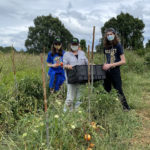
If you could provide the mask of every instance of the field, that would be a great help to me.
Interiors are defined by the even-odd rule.
[[[93,150],[150,150],[150,108],[150,64],[149,66],[150,58],[149,53],[142,54],[141,52],[127,51],[125,53],[127,64],[121,67],[124,93],[131,108],[131,111],[127,112],[123,111],[115,90],[114,90],[109,94],[104,91],[102,81],[94,83],[94,87],[93,92],[90,96],[90,114],[89,111],[89,98],[88,85],[82,85],[82,94],[81,101],[83,102],[80,108],[73,111],[64,113],[63,108],[66,95],[66,86],[65,84],[59,92],[55,94],[50,94],[47,87],[48,113],[49,137],[49,146],[47,146],[46,135],[46,127],[43,100],[42,77],[40,56],[38,55],[25,54],[19,53],[15,54],[16,75],[16,79],[15,79],[12,68],[11,54],[0,53],[0,131],[0,150],[78,150],[86,150],[92,142],[94,145]],[[102,54],[94,54],[94,64],[102,64]],[[89,141],[84,139],[85,134],[91,134],[91,140]],[[48,88],[48,78],[46,75],[46,82]]]

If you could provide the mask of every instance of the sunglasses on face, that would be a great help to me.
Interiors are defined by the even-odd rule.
[[[53,45],[62,45],[60,43],[56,43]]]

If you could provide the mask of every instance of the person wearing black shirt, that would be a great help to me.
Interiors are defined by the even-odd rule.
[[[116,33],[115,29],[111,28],[110,28],[106,30],[104,38],[104,54],[106,59],[106,63],[103,66],[103,70],[107,71],[106,72],[106,78],[104,81],[104,87],[107,92],[109,92],[111,91],[111,87],[113,84],[113,87],[117,90],[119,98],[123,106],[123,109],[126,110],[130,110],[130,108],[128,104],[122,89],[122,83],[120,71],[120,66],[126,63],[124,52],[122,47],[119,41],[119,39]]]

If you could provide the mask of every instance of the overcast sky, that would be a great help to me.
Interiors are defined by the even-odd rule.
[[[95,45],[97,44],[99,39],[101,36],[100,29],[104,24],[107,21],[112,17],[116,17],[121,11],[125,13],[127,12],[136,17],[142,19],[145,24],[144,34],[144,38],[145,38],[144,42],[145,44],[149,38],[150,40],[150,0],[91,0],[35,0],[0,0],[0,46],[9,46],[13,44],[15,48],[19,49],[23,48],[25,50],[24,43],[27,37],[28,31],[28,27],[33,25],[33,19],[41,15],[47,15],[51,14],[55,17],[59,17],[59,18],[68,30],[76,37],[80,39],[86,39],[88,45],[92,43],[92,34],[93,26],[96,26],[96,36]]]

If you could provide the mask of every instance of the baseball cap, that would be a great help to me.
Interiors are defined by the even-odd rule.
[[[72,38],[71,44],[79,44],[79,40],[76,38]]]
[[[55,37],[54,44],[61,44],[61,40],[58,36],[56,39]]]
[[[105,33],[109,32],[113,32],[115,35],[116,32],[114,28],[109,28],[105,30]]]

